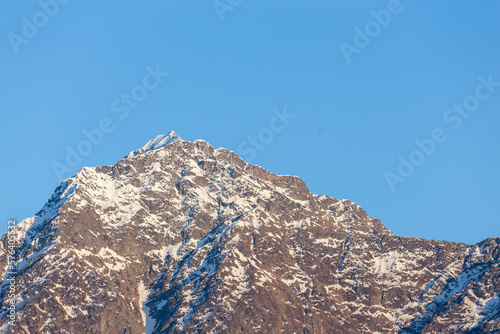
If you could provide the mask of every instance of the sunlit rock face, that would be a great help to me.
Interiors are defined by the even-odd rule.
[[[227,149],[215,149],[204,141],[188,142],[171,133],[156,138],[111,166],[85,168],[61,185],[40,212],[20,223],[15,230],[15,253],[11,258],[15,265],[16,317],[13,327],[9,325],[8,239],[3,235],[0,251],[1,297],[0,332],[27,333],[419,333],[500,333],[499,239],[489,239],[474,245],[396,236],[359,206],[349,201],[312,194],[299,177],[275,175],[258,166],[249,164]]]

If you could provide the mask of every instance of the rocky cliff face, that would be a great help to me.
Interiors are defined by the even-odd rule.
[[[20,333],[486,333],[500,333],[500,239],[489,239],[474,245],[396,236],[357,205],[349,201],[311,194],[303,181],[296,177],[275,175],[258,166],[246,163],[233,152],[214,148],[204,141],[187,142],[172,133],[156,138],[112,166],[85,168],[61,185],[41,211],[16,227],[14,260],[17,315],[13,329],[9,324],[8,239],[3,235],[0,250],[1,300],[0,331]]]

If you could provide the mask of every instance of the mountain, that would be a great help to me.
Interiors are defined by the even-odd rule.
[[[186,142],[173,132],[157,137],[111,166],[86,167],[60,185],[46,204],[35,216],[24,220],[1,239],[0,256],[1,296],[0,333],[375,333],[500,333],[500,238],[485,240],[475,245],[396,236],[377,219],[372,218],[359,206],[347,200],[312,194],[299,177],[276,175],[260,167],[245,162],[233,152],[223,148],[215,149],[205,141]],[[14,326],[9,326],[10,291],[16,291],[16,308]]]

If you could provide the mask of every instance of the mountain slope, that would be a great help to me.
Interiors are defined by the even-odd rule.
[[[481,333],[500,332],[499,269],[500,239],[489,239],[474,245],[396,236],[357,205],[349,201],[311,194],[303,181],[293,176],[279,176],[245,162],[234,153],[225,149],[215,149],[203,141],[188,142],[171,133],[156,138],[111,166],[85,168],[61,185],[41,211],[18,225],[15,251],[17,306],[16,333],[359,333]],[[8,282],[7,268],[8,242],[4,234],[0,248],[1,294],[3,310],[0,316],[1,330],[7,332]]]

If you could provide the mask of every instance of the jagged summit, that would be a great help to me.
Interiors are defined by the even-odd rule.
[[[13,303],[17,308],[15,333],[281,333],[494,333],[500,331],[500,270],[500,239],[489,239],[475,245],[394,236],[378,219],[372,218],[359,206],[349,201],[312,194],[299,177],[276,175],[260,167],[246,163],[233,151],[215,148],[203,141],[186,142],[172,132],[157,137],[113,165],[85,168],[61,184],[39,214],[18,224],[13,245],[5,233],[0,242],[0,295],[2,303],[0,314],[0,333],[8,332],[11,282],[8,265],[14,266],[15,296]]]
[[[152,150],[156,150],[161,148],[173,142],[182,139],[173,131],[163,135],[159,135],[149,141],[142,147],[134,151],[129,153],[126,157],[128,158],[136,156]]]

